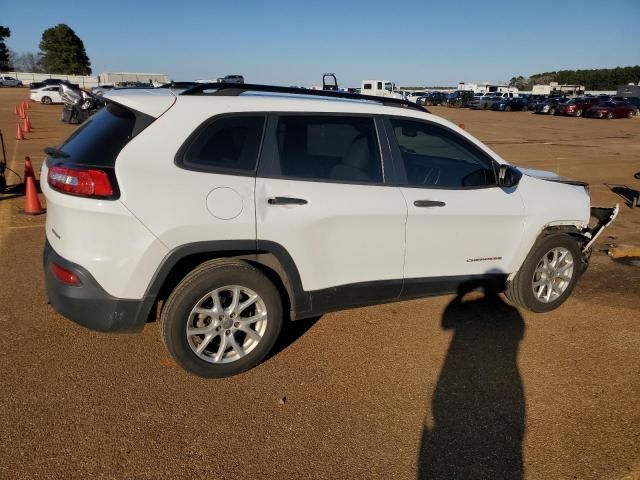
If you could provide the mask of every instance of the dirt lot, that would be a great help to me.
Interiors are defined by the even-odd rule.
[[[318,321],[295,323],[276,355],[254,370],[230,379],[207,381],[185,374],[164,352],[156,324],[149,324],[141,335],[106,335],[84,330],[53,312],[45,298],[40,267],[45,217],[23,217],[18,212],[24,198],[0,198],[0,478],[157,479],[328,478],[640,479],[640,268],[612,262],[602,250],[610,243],[640,245],[640,209],[631,210],[611,188],[618,186],[640,187],[632,175],[640,169],[640,119],[607,121],[437,108],[432,111],[461,124],[514,164],[550,169],[591,184],[594,204],[623,203],[621,215],[595,249],[591,267],[568,302],[558,310],[542,316],[516,310],[497,298],[435,298],[328,314]],[[57,143],[74,129],[58,122],[59,106],[33,105],[30,113],[35,129],[24,142],[15,142],[13,106],[28,94],[24,89],[4,89],[0,91],[0,129],[4,132],[10,166],[21,173],[23,156],[30,155],[39,169],[43,146]]]

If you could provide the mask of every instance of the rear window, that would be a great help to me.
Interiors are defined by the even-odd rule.
[[[135,113],[131,110],[111,102],[107,107],[100,110],[86,121],[61,145],[60,150],[69,156],[69,162],[82,165],[102,167],[113,166],[118,155],[127,143],[138,133],[153,121],[153,117],[139,113]]]

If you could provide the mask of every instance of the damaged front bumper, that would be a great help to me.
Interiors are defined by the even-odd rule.
[[[597,219],[597,224],[593,227],[588,227],[582,231],[583,236],[588,240],[583,247],[582,251],[586,253],[590,250],[595,241],[601,234],[616,218],[619,212],[619,206],[617,203],[614,207],[591,207],[591,217]]]

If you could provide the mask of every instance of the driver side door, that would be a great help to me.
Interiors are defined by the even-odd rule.
[[[401,189],[408,207],[404,277],[407,285],[419,283],[421,278],[432,284],[434,279],[462,276],[479,276],[489,273],[508,273],[522,237],[524,224],[524,205],[516,188],[506,189],[498,186],[496,180],[496,162],[483,150],[461,134],[441,124],[406,118],[387,118],[386,128]]]

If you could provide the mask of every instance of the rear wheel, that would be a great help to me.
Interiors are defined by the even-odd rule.
[[[555,108],[551,108],[549,111],[550,116],[551,115],[555,115],[556,111],[556,109]]]
[[[609,119],[613,119],[614,117],[614,113],[612,112],[608,112],[606,118]]]
[[[41,103],[47,105],[52,103],[52,99],[50,97],[46,96],[45,96],[41,98]]]
[[[632,118],[634,116],[634,112],[633,111],[629,111],[627,115],[627,118]]]
[[[261,272],[245,262],[232,259],[217,259],[203,263],[184,278],[169,297],[161,315],[161,335],[170,354],[186,370],[201,377],[216,378],[238,374],[257,365],[271,350],[280,332],[282,324],[282,306],[278,291],[268,278]]]
[[[518,305],[534,312],[547,312],[559,307],[570,295],[577,281],[584,269],[582,259],[582,253],[576,240],[571,236],[564,234],[555,234],[543,238],[534,247],[513,280],[509,284],[505,293],[508,299]]]
[[[510,112],[511,110],[511,106],[507,105],[506,107],[505,105],[505,112]]]

